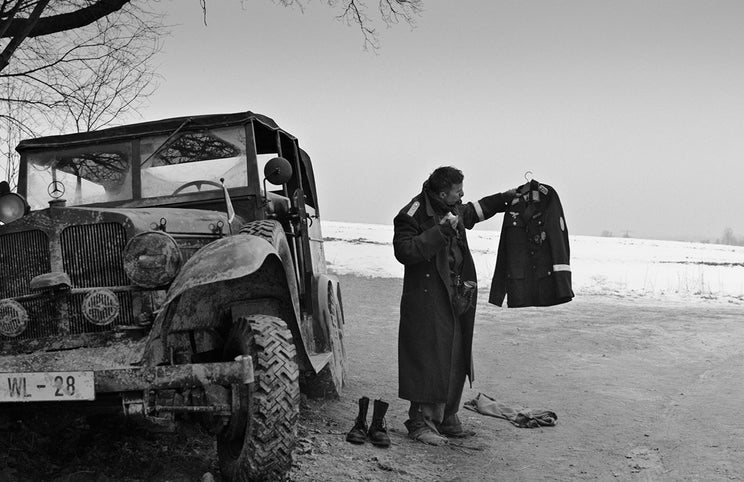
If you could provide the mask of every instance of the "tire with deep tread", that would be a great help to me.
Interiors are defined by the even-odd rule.
[[[223,431],[217,435],[217,449],[222,478],[229,481],[268,480],[284,480],[291,467],[300,403],[299,372],[296,360],[296,351],[291,334],[284,320],[262,314],[238,319],[233,325],[225,345],[224,355],[227,360],[239,355],[249,355],[253,358],[254,374],[254,383],[247,385],[234,385],[232,389],[237,390],[240,407]]]
[[[293,262],[291,253],[284,229],[279,221],[273,220],[260,220],[249,222],[241,227],[240,233],[255,236],[263,239],[270,243],[276,250],[285,267],[288,277],[293,268]]]
[[[263,238],[273,245],[277,245],[277,237],[284,234],[284,230],[279,222],[274,220],[261,220],[249,222],[240,228],[240,233],[252,235]]]

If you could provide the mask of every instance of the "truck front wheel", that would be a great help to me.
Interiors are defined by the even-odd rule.
[[[223,479],[233,481],[262,480],[283,480],[291,467],[291,457],[296,438],[296,426],[299,414],[300,391],[299,386],[299,372],[296,360],[296,352],[291,333],[284,321],[273,316],[258,315],[240,318],[233,324],[225,345],[224,354],[226,359],[232,359],[239,355],[251,355],[254,368],[254,383],[233,386],[238,409],[233,414],[228,424],[217,436],[218,458]]]

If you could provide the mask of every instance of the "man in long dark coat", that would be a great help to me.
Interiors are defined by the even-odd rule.
[[[468,303],[466,283],[477,281],[474,263],[468,247],[465,230],[499,212],[504,212],[515,195],[515,190],[492,195],[463,205],[463,173],[454,167],[440,167],[433,172],[424,184],[422,192],[403,207],[394,219],[394,252],[397,260],[405,266],[404,282],[400,308],[399,349],[399,397],[411,402],[406,426],[411,438],[430,444],[438,445],[447,441],[446,437],[461,437],[467,435],[460,422],[458,412],[466,376],[473,381],[472,343],[477,289],[473,291]]]

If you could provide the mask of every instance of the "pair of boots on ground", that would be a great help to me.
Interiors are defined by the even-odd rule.
[[[374,407],[371,424],[367,428],[367,415],[370,399],[366,396],[359,399],[359,412],[354,425],[347,435],[346,440],[351,443],[360,444],[364,443],[368,439],[373,444],[377,446],[386,447],[390,446],[390,439],[387,430],[385,419],[385,415],[388,408],[389,404],[381,400],[374,400]]]

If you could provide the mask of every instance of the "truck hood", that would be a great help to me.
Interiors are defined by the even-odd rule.
[[[9,224],[0,226],[0,234],[31,229],[41,229],[47,231],[60,231],[68,226],[83,224],[93,224],[109,222],[121,223],[130,232],[140,232],[157,229],[163,229],[167,232],[180,233],[211,233],[220,221],[227,230],[227,218],[224,212],[189,209],[169,208],[139,208],[135,209],[115,208],[66,207],[50,207],[50,208],[33,212]]]

